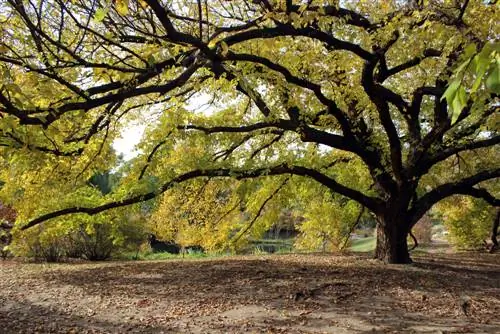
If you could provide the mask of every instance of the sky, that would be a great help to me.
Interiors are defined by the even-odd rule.
[[[145,121],[141,123],[130,124],[122,131],[121,136],[113,142],[113,147],[117,152],[118,154],[122,154],[125,160],[130,160],[140,154],[140,152],[134,148],[141,140],[148,123]],[[209,114],[213,112],[213,108],[208,104],[211,99],[210,95],[202,93],[198,93],[187,101],[186,109],[198,113]]]
[[[113,142],[113,147],[117,152],[119,154],[123,154],[124,160],[129,160],[133,158],[139,154],[135,147],[140,141],[147,125],[143,124],[137,124],[135,125],[131,125],[122,131],[121,137],[117,139]]]

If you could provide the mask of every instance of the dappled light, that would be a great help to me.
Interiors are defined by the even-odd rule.
[[[439,0],[0,0],[0,333],[500,333],[499,239],[500,233],[500,7],[496,1]]]
[[[386,265],[363,256],[330,254],[254,256],[204,260],[149,262],[119,262],[72,265],[3,264],[0,285],[2,290],[0,319],[11,331],[37,327],[42,331],[66,332],[72,329],[79,333],[111,333],[125,331],[141,333],[206,332],[220,333],[235,332],[307,333],[404,332],[495,332],[498,328],[500,264],[496,256],[465,253],[449,256],[417,256],[415,265],[405,267]]]

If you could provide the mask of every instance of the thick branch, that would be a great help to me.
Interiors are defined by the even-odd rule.
[[[437,57],[441,56],[442,52],[438,50],[432,49],[428,49],[424,51],[423,56],[418,56],[411,59],[406,62],[389,69],[381,67],[381,69],[376,78],[377,82],[382,82],[391,76],[395,75],[408,69],[418,65],[425,59],[431,57]]]
[[[195,125],[178,126],[178,130],[196,130],[201,131],[207,134],[220,133],[245,133],[269,128],[270,129],[274,128],[294,132],[300,135],[302,142],[312,142],[326,145],[327,146],[355,153],[359,155],[365,154],[355,145],[343,136],[337,135],[326,131],[322,131],[308,126],[304,124],[298,124],[291,120],[280,119],[272,122],[263,122],[240,126],[216,126],[210,127]]]
[[[165,183],[157,190],[125,199],[108,203],[97,207],[72,207],[52,212],[41,216],[32,220],[21,227],[21,230],[25,230],[48,220],[64,216],[71,214],[82,213],[90,215],[94,215],[111,209],[123,207],[150,200],[158,196],[179,183],[201,177],[232,177],[238,179],[255,178],[265,176],[289,174],[309,177],[332,190],[342,195],[352,199],[358,202],[372,211],[377,212],[382,205],[381,200],[365,195],[358,191],[340,184],[330,177],[320,172],[310,168],[299,166],[278,165],[273,167],[250,170],[215,169],[195,170],[180,175]]]
[[[500,206],[500,199],[495,198],[484,189],[474,188],[475,185],[481,182],[500,177],[500,168],[484,171],[456,182],[448,183],[438,186],[434,189],[421,197],[416,201],[413,207],[410,211],[410,216],[414,218],[414,223],[433,206],[433,205],[442,200],[453,195],[460,194],[468,195],[481,198],[487,200],[491,205]]]
[[[431,167],[440,162],[454,155],[464,151],[474,150],[480,148],[491,147],[500,143],[500,135],[493,136],[495,137],[477,141],[473,141],[460,145],[451,146],[446,148],[439,151],[434,154],[422,159],[419,163],[417,167],[417,175],[420,176],[426,174]]]
[[[223,40],[228,46],[252,40],[253,39],[267,39],[283,36],[301,36],[316,39],[323,42],[329,49],[350,51],[364,59],[373,59],[373,55],[358,45],[348,42],[340,40],[324,32],[309,27],[296,29],[290,25],[280,24],[278,27],[270,28],[253,29],[242,32],[227,37]]]

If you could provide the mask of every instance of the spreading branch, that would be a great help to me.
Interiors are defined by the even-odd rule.
[[[244,179],[287,174],[310,177],[319,183],[339,193],[360,203],[376,213],[379,209],[383,202],[375,198],[367,196],[356,190],[352,189],[340,184],[332,178],[320,172],[313,169],[301,166],[278,165],[273,167],[250,170],[214,169],[200,170],[194,170],[180,175],[165,183],[157,190],[125,199],[111,202],[106,204],[94,207],[82,207],[76,206],[52,212],[41,216],[32,220],[20,228],[24,230],[48,220],[71,214],[81,213],[89,215],[95,215],[108,210],[132,205],[150,200],[160,195],[177,184],[193,179],[203,177],[232,177],[236,179]]]

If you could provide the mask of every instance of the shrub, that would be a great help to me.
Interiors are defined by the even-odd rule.
[[[495,209],[483,201],[469,197],[461,196],[456,196],[451,199],[438,204],[437,209],[438,213],[443,217],[444,224],[449,232],[449,239],[454,245],[460,248],[471,248],[475,249],[482,248],[485,240],[489,238],[491,226],[496,213]]]
[[[129,218],[119,212],[91,216],[73,216],[66,220],[57,220],[39,225],[24,231],[16,231],[13,237],[13,252],[18,256],[51,262],[59,261],[64,258],[81,258],[92,261],[100,261],[108,259],[114,254],[122,250],[137,251],[145,239],[143,222]]]
[[[40,225],[25,231],[16,231],[13,235],[13,241],[10,248],[16,256],[27,257],[37,261],[58,262],[64,257],[66,252],[65,247],[65,243],[62,235],[58,235],[58,231],[53,226],[47,225]]]
[[[86,228],[80,226],[77,231],[71,234],[71,244],[74,254],[81,254],[81,257],[91,261],[102,261],[110,258],[115,247],[113,243],[111,225],[98,223]]]

